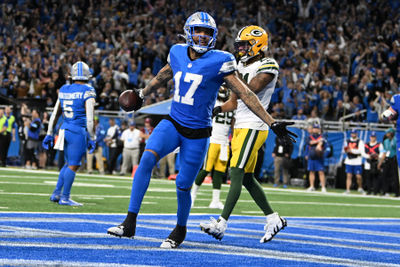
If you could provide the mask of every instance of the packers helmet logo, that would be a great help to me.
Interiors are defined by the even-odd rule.
[[[250,33],[252,35],[256,37],[259,37],[263,35],[263,32],[257,29],[253,29]]]

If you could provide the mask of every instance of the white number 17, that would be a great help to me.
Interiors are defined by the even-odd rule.
[[[194,100],[193,96],[195,92],[200,84],[202,80],[203,76],[201,75],[190,73],[186,73],[183,81],[188,83],[192,82],[188,90],[184,96],[180,96],[179,94],[180,88],[180,80],[182,75],[182,71],[178,71],[174,76],[175,87],[174,100],[174,101],[189,105],[193,105],[194,104]]]

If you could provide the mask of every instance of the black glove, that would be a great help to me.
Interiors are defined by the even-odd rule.
[[[289,125],[293,125],[295,123],[293,122],[274,122],[270,127],[273,132],[280,138],[281,138],[286,142],[294,142],[295,144],[296,140],[292,137],[297,137],[297,135],[290,131],[285,128]]]
[[[222,112],[222,110],[221,106],[219,106],[215,107],[212,111],[212,118],[213,118],[218,114]]]

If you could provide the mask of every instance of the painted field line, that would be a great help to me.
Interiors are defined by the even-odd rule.
[[[361,195],[358,193],[344,195],[341,193],[330,192],[324,193],[316,191],[314,192],[307,192],[303,189],[288,189],[267,187],[263,186],[264,191],[268,191],[269,194],[285,195],[289,194],[293,194],[305,196],[330,196],[330,197],[334,196],[342,198],[364,198],[382,199],[382,197],[377,196],[365,195]],[[22,169],[14,168],[0,168],[0,171],[20,172],[24,173],[49,174],[57,174],[58,176],[59,172],[53,171],[31,170]],[[99,177],[105,179],[119,179],[132,181],[132,177],[109,175],[99,175],[91,174],[77,173],[77,178],[82,177]],[[170,180],[151,178],[151,183],[173,184],[175,182]],[[400,198],[391,197],[389,198],[385,198],[385,200],[400,201]],[[228,189],[229,185],[223,183],[222,187]],[[205,186],[211,186],[211,184],[202,184]],[[224,192],[226,190],[221,190]]]
[[[9,209],[9,207],[6,207],[0,206],[0,209]]]
[[[180,252],[212,254],[222,255],[245,256],[253,258],[279,259],[280,260],[302,262],[333,264],[340,264],[346,266],[399,266],[393,264],[349,259],[315,255],[302,253],[288,252],[284,252],[266,249],[260,249],[232,246],[208,244],[188,241],[184,242],[185,246],[190,246],[191,248],[180,247],[179,249],[168,250],[169,253],[182,253]],[[23,247],[30,248],[34,247],[54,249],[55,248],[59,248],[64,250],[68,249],[95,250],[111,250],[152,251],[166,252],[166,250],[158,247],[151,247],[120,245],[102,245],[59,243],[47,243],[43,242],[39,243],[31,242],[8,242],[0,241],[0,246],[15,247]],[[163,239],[152,238],[136,236],[137,240],[145,241],[155,243],[161,243]]]
[[[345,203],[335,203],[327,202],[323,203],[319,202],[306,202],[284,201],[269,201],[269,203],[276,204],[301,205],[333,206],[363,207],[364,208],[374,207],[381,208],[400,208],[400,205],[376,204],[367,204]],[[82,198],[130,198],[130,195],[90,195],[74,194],[74,196]],[[0,192],[0,194],[11,195],[19,195],[42,196],[47,196],[51,194],[35,193],[4,192]],[[94,184],[81,184],[77,181],[74,186],[107,188],[110,185]],[[170,193],[177,191],[174,189],[160,188],[149,188],[147,192],[166,192]],[[170,199],[174,200],[177,197],[171,197],[153,196],[145,195],[145,198]],[[246,214],[260,214],[260,211],[257,210],[253,211],[241,211],[241,213]],[[196,201],[210,201],[211,198],[196,198]],[[195,206],[191,209],[199,209],[208,208],[208,206]],[[247,203],[253,203],[255,200],[240,200],[240,202]],[[110,186],[113,188],[126,188],[128,187]],[[47,184],[56,184],[55,182],[47,181]],[[38,183],[39,186],[43,184]]]
[[[109,225],[118,224],[118,222],[112,221],[106,221],[71,218],[37,218],[5,217],[0,217],[0,222],[35,222],[58,223],[89,223]],[[296,234],[281,232],[276,239],[279,240],[281,236],[292,237],[310,238],[343,242],[351,242],[364,244],[393,246],[398,247],[398,245],[390,243],[367,241],[357,239],[341,238],[336,238],[324,236],[314,235]],[[138,225],[138,227],[149,229],[164,230],[170,230],[176,224],[175,220],[150,220],[142,219]],[[69,232],[41,229],[12,226],[6,226],[2,225],[0,228],[4,230],[27,231],[34,231],[43,233],[72,234]],[[263,232],[262,227],[258,230],[233,227],[229,227],[226,235],[236,235],[228,232],[234,231],[235,232],[246,232],[258,235],[253,238],[259,239]],[[190,230],[201,234],[202,232],[196,229],[202,220],[190,220],[189,227],[194,227],[194,229]],[[367,231],[373,233],[373,235],[384,236],[391,235],[397,233],[393,233],[374,231]],[[346,228],[345,231],[340,231],[344,228],[336,228],[338,232],[348,232]],[[78,233],[79,236],[85,236],[88,234]],[[236,220],[232,220],[231,224],[237,224]],[[156,224],[160,224],[164,225],[167,224],[170,226],[165,226],[153,225]],[[104,236],[104,234],[96,233],[96,235]],[[241,237],[251,237],[244,235],[238,235]],[[293,239],[294,243],[298,241],[298,239]],[[400,250],[395,250],[399,254]],[[320,227],[324,229],[329,227]],[[357,233],[357,229],[350,229],[356,231]],[[365,231],[361,231],[363,234]]]
[[[339,206],[358,207],[362,207],[369,208],[373,207],[384,208],[400,208],[400,205],[396,205],[376,204],[365,204],[345,203],[333,203],[327,202],[323,203],[317,202],[307,202],[287,201],[269,201],[269,203],[279,204],[298,205],[308,205],[327,206]]]
[[[107,266],[114,267],[125,267],[146,266],[151,266],[149,265],[136,265],[124,264],[110,263],[94,262],[72,261],[61,261],[57,260],[53,261],[47,260],[36,260],[16,259],[0,259],[0,265],[13,266],[64,266],[79,267],[83,266],[94,267],[100,266],[98,267],[109,267]]]

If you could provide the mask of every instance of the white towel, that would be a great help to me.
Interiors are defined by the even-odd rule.
[[[54,146],[54,149],[62,151],[64,150],[64,143],[65,131],[64,129],[60,129],[59,132],[58,137]]]
[[[222,145],[221,144],[219,159],[222,161],[227,161],[228,159],[228,145],[226,144]]]

